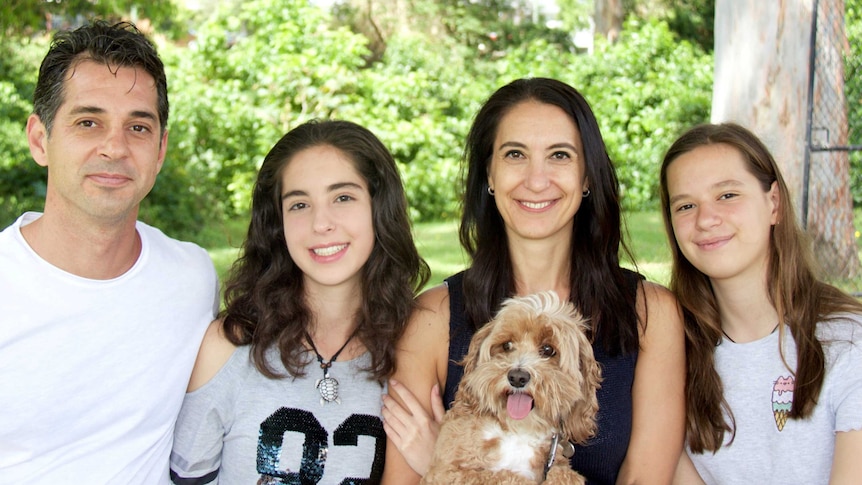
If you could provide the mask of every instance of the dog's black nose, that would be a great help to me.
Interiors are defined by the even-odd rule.
[[[511,385],[516,388],[523,388],[530,380],[530,374],[522,369],[513,369],[508,372],[508,380]]]

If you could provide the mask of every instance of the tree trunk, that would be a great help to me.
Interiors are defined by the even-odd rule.
[[[715,65],[712,116],[714,122],[735,121],[749,128],[761,137],[775,157],[792,193],[790,198],[800,214],[803,206],[804,161],[807,148],[807,112],[811,31],[814,0],[717,0],[715,15]],[[808,231],[815,245],[815,254],[828,279],[833,280],[855,277],[861,271],[855,243],[847,152],[837,152],[811,152],[808,209]],[[818,114],[812,126],[815,143],[828,132],[830,146],[847,145],[847,114],[843,91],[843,20],[826,25],[821,21],[834,12],[840,12],[837,19],[843,19],[844,0],[821,0],[819,4],[818,51],[814,101]]]
[[[624,14],[622,0],[595,0],[594,20],[595,24],[595,33],[604,37],[611,43],[615,42],[618,38],[622,29],[622,25]]]
[[[815,253],[825,272],[832,278],[850,278],[861,274],[854,234],[848,151],[813,151],[810,156],[810,169],[808,229],[814,240]],[[826,147],[847,146],[849,142],[848,115],[844,87],[844,49],[847,44],[843,21],[845,5],[843,0],[821,0],[818,6],[817,55],[813,97],[812,144]]]

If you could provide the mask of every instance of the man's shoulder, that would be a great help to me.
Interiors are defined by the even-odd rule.
[[[17,223],[13,223],[0,229],[0,243],[5,243],[12,238],[14,233],[18,230]]]
[[[19,229],[23,226],[28,224],[41,217],[42,213],[38,212],[29,211],[23,213],[14,220],[7,224],[7,225],[0,228],[0,233],[8,232],[14,230]]]
[[[136,227],[144,242],[150,244],[155,250],[162,251],[176,251],[202,255],[207,255],[206,250],[195,243],[181,240],[168,236],[160,229],[140,221],[137,221]]]
[[[138,221],[136,227],[141,237],[150,261],[158,261],[164,264],[175,265],[188,268],[189,266],[215,274],[215,270],[211,259],[207,251],[193,242],[183,241],[167,236],[164,232],[157,228],[142,222]]]
[[[20,235],[20,228],[25,225],[40,217],[42,213],[34,212],[26,212],[11,223],[1,229],[0,230],[0,246],[8,247],[11,245],[20,245],[21,238]]]

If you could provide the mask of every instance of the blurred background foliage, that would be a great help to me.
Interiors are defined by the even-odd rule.
[[[657,168],[664,150],[682,129],[709,119],[712,85],[712,20],[715,0],[560,0],[556,3],[536,0],[346,0],[332,4],[310,3],[306,0],[165,1],[13,0],[0,7],[0,226],[4,227],[25,210],[41,210],[46,173],[31,160],[24,133],[39,63],[54,31],[97,17],[133,20],[155,40],[168,70],[170,103],[170,143],[167,160],[154,190],[142,206],[141,219],[163,228],[170,235],[202,242],[204,227],[246,214],[256,170],[271,145],[289,129],[312,118],[343,118],[368,126],[391,149],[402,171],[414,221],[452,220],[459,212],[457,191],[464,136],[478,107],[496,88],[520,76],[542,76],[562,79],[582,91],[595,111],[620,178],[625,208],[632,210],[656,208]],[[602,4],[612,4],[611,24],[598,18]],[[847,17],[857,26],[847,32],[859,33],[859,15]]]
[[[852,56],[849,50],[845,55],[845,93],[848,104],[848,124],[851,130],[848,137],[850,144],[859,146],[862,142],[862,134],[857,130],[853,132],[853,127],[862,127],[862,65],[859,61],[859,56]],[[850,42],[857,42],[862,41],[862,0],[845,0],[845,32]],[[862,150],[849,151],[850,167],[850,185],[854,208],[862,207]],[[857,223],[855,227],[862,227]]]

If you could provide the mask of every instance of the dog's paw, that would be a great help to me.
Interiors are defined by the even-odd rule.
[[[554,466],[549,470],[544,484],[551,485],[585,485],[585,478],[581,475],[572,469],[567,465],[562,465]]]

